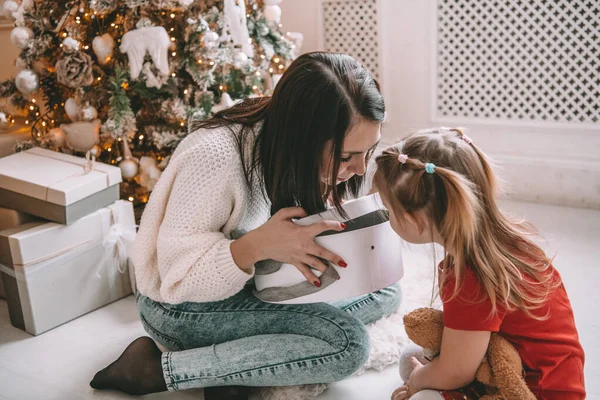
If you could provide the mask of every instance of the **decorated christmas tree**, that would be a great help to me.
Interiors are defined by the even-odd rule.
[[[4,3],[4,14],[16,21],[10,40],[22,50],[16,62],[20,71],[14,79],[0,83],[0,96],[22,112],[32,135],[31,141],[19,144],[20,149],[38,145],[120,166],[123,173],[122,197],[138,203],[144,203],[177,144],[187,135],[189,125],[231,105],[243,98],[268,95],[279,77],[298,51],[303,37],[299,34],[281,32],[279,0],[52,0],[24,0],[20,3],[9,0]],[[14,119],[4,113],[5,123],[13,123]]]

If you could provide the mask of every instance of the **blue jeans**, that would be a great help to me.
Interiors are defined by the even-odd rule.
[[[337,302],[296,305],[268,304],[258,300],[252,293],[253,285],[248,283],[242,291],[223,301],[203,303],[183,303],[174,305],[156,302],[142,295],[138,295],[138,307],[144,328],[153,339],[170,351],[162,354],[163,375],[168,389],[173,391],[214,386],[284,386],[334,382],[350,376],[366,362],[369,354],[369,337],[365,326],[395,311],[400,306],[401,294],[398,284],[370,294]]]

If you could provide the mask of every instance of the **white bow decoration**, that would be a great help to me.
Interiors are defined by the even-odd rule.
[[[97,272],[97,276],[100,277],[100,268],[107,265],[107,263],[110,259],[110,265],[116,265],[121,274],[125,273],[127,266],[130,245],[134,242],[136,235],[136,230],[134,225],[125,225],[118,223],[113,223],[103,241],[103,245],[105,252],[104,262],[100,263],[100,267]]]

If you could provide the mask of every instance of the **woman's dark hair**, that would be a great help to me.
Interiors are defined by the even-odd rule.
[[[192,129],[209,128],[225,126],[230,128],[236,139],[242,158],[246,180],[250,186],[254,177],[264,178],[265,194],[272,204],[271,210],[272,214],[285,207],[300,206],[309,214],[325,211],[325,199],[332,191],[334,206],[344,215],[340,199],[358,195],[364,177],[356,175],[344,183],[328,188],[324,197],[320,175],[322,168],[322,154],[326,143],[332,139],[333,165],[330,182],[336,182],[345,134],[361,119],[380,123],[384,120],[385,107],[379,84],[363,66],[349,55],[323,52],[315,52],[302,55],[291,64],[278,83],[271,97],[249,99],[217,114],[211,118],[197,124]],[[254,125],[263,122],[252,151],[251,163],[244,162],[245,140]],[[241,124],[243,129],[233,130],[233,124]]]

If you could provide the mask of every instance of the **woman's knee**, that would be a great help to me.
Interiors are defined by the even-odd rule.
[[[357,319],[350,317],[349,319],[351,322],[346,323],[344,327],[344,333],[347,339],[345,348],[341,352],[334,356],[341,364],[336,368],[337,374],[334,380],[341,380],[350,376],[364,366],[368,359],[370,354],[370,340],[368,331],[365,326]]]

